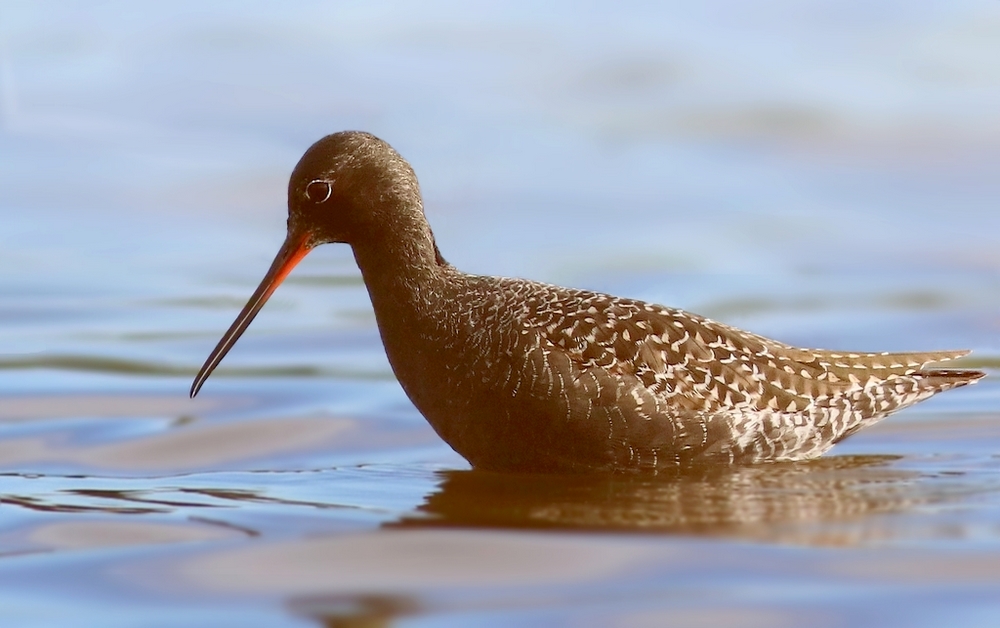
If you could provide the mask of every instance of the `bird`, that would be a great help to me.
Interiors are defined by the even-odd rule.
[[[929,367],[970,353],[965,350],[898,353],[859,353],[797,348],[680,309],[523,279],[466,274],[445,261],[427,221],[416,173],[392,146],[367,132],[345,131],[325,136],[310,147],[294,168],[289,181],[287,235],[265,277],[197,374],[190,391],[192,399],[282,281],[312,248],[329,242],[350,244],[368,292],[388,361],[405,394],[441,438],[477,470],[522,473],[656,472],[710,465],[735,465],[813,459],[859,430],[939,392],[974,383],[986,374],[980,371]]]

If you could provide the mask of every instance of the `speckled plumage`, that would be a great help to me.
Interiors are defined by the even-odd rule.
[[[927,369],[927,365],[964,356],[966,351],[911,353],[848,353],[796,348],[672,308],[524,280],[468,275],[447,264],[439,253],[424,215],[416,178],[408,164],[385,143],[368,134],[348,132],[331,135],[311,146],[294,171],[289,186],[289,237],[264,282],[214,352],[191,388],[194,394],[283,277],[308,249],[326,241],[351,243],[369,291],[389,360],[407,395],[443,439],[477,468],[525,471],[654,470],[703,463],[742,463],[813,458],[858,430],[938,392],[974,382],[983,372]]]

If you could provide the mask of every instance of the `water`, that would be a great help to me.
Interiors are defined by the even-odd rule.
[[[996,625],[1000,615],[1000,389],[994,377],[922,404],[854,437],[819,461],[640,478],[517,477],[475,473],[431,432],[395,383],[384,357],[365,292],[347,247],[324,247],[295,270],[194,402],[186,398],[191,378],[263,274],[283,236],[286,177],[305,147],[327,132],[359,127],[387,139],[415,165],[440,247],[450,261],[468,271],[530,277],[675,305],[799,345],[862,350],[975,349],[961,364],[996,374],[998,359],[1000,191],[1000,13],[992,1],[910,3],[634,3],[610,6],[345,3],[183,3],[139,8],[127,3],[7,2],[0,13],[0,615],[5,626],[627,625]]]

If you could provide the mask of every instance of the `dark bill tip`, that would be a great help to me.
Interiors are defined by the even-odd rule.
[[[260,284],[242,310],[211,353],[193,381],[190,391],[191,399],[196,396],[207,379],[243,333],[276,289],[294,268],[306,255],[312,247],[309,243],[308,234],[298,235],[289,234]]]

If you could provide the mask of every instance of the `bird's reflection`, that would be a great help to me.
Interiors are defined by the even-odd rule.
[[[383,510],[389,528],[452,527],[652,532],[741,538],[765,541],[816,544],[848,544],[892,535],[894,528],[877,515],[911,512],[920,505],[948,500],[964,494],[949,490],[936,475],[914,471],[893,463],[895,456],[833,456],[811,461],[741,466],[711,466],[658,475],[523,475],[468,471],[438,471],[439,484],[415,510]],[[179,509],[200,520],[205,509],[245,504],[265,504],[281,508],[365,511],[349,499],[342,503],[334,489],[329,500],[300,499],[259,490],[173,486],[137,489],[73,488],[39,496],[8,493],[0,494],[0,502],[35,511],[66,513],[165,514]],[[405,482],[401,488],[410,496],[414,486]],[[244,532],[254,537],[259,531],[241,527]],[[217,516],[203,522],[216,523]],[[351,481],[363,481],[354,474]]]
[[[376,628],[393,625],[399,618],[416,614],[420,608],[415,598],[398,595],[371,594],[350,596],[317,596],[292,599],[286,604],[293,614],[313,619],[325,628]]]
[[[890,466],[893,457],[867,456],[835,456],[807,462],[692,469],[670,475],[557,476],[497,474],[472,471],[445,471],[438,491],[430,495],[415,513],[387,525],[391,527],[433,526],[634,531],[655,531],[691,534],[733,536],[777,541],[838,542],[835,538],[821,539],[824,524],[860,519],[870,515],[903,511],[934,498],[915,480],[919,474]],[[792,538],[807,532],[812,538]]]

